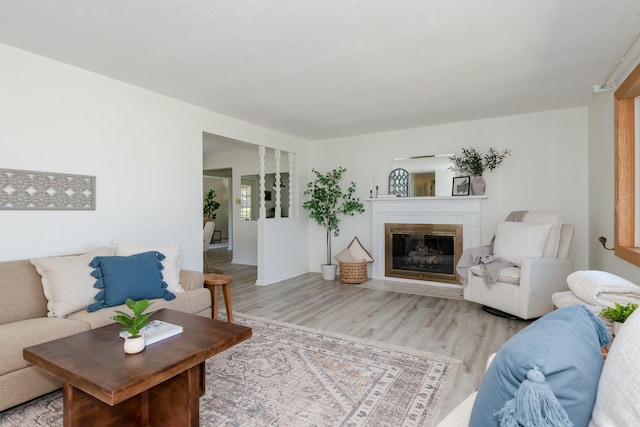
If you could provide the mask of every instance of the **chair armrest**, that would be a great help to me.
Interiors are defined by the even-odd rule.
[[[204,276],[202,272],[195,271],[191,270],[186,270],[184,269],[180,271],[180,283],[182,287],[185,291],[188,291],[196,289],[203,288],[204,280]]]
[[[523,258],[521,267],[519,307],[525,311],[529,311],[532,317],[538,317],[553,310],[552,295],[557,292],[568,290],[568,286],[566,282],[566,277],[574,271],[573,261],[569,259],[545,258]]]

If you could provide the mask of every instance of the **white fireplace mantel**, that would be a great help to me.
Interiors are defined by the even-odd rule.
[[[410,224],[463,224],[463,249],[480,246],[480,204],[487,196],[452,196],[445,197],[371,198],[366,200],[372,204],[372,247],[374,262],[372,266],[372,275],[374,279],[395,280],[399,279],[385,276],[385,224],[389,223]]]

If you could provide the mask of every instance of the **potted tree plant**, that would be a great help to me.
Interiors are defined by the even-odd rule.
[[[331,236],[339,236],[339,215],[348,215],[352,216],[356,213],[364,213],[364,206],[357,197],[354,197],[355,189],[355,183],[351,182],[345,192],[341,187],[340,182],[347,169],[341,167],[323,174],[312,168],[315,179],[307,184],[304,194],[311,198],[303,203],[303,208],[309,211],[309,216],[326,229],[326,263],[321,266],[324,280],[335,280],[337,265],[331,263]]]
[[[499,151],[491,147],[486,154],[482,154],[474,147],[470,148],[462,148],[462,153],[449,158],[452,163],[450,170],[458,171],[463,174],[468,174],[473,177],[471,183],[472,194],[477,195],[483,195],[485,192],[486,184],[482,176],[485,171],[492,171],[498,167],[512,151],[507,149]]]
[[[617,303],[616,302],[614,307],[606,307],[600,312],[601,316],[609,319],[614,322],[613,329],[613,334],[617,335],[618,332],[622,325],[627,319],[637,308],[639,304],[632,303],[628,303],[624,305]]]
[[[146,346],[144,335],[139,332],[149,321],[150,316],[156,312],[143,313],[152,304],[146,299],[135,301],[131,299],[127,299],[125,303],[128,308],[132,311],[132,315],[119,310],[115,310],[116,315],[110,318],[126,327],[124,329],[130,336],[125,337],[124,348],[125,352],[129,354],[133,354],[141,352]]]
[[[219,208],[221,204],[215,200],[216,194],[214,189],[210,189],[204,199],[203,208],[204,222],[211,221],[216,219],[216,215],[215,211]]]

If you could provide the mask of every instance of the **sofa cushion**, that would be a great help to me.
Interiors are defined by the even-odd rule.
[[[499,223],[496,230],[493,250],[493,254],[498,257],[508,261],[519,267],[522,262],[522,258],[529,258],[527,257],[539,258],[543,255],[547,238],[552,227],[552,224],[538,224],[508,221],[504,221]]]
[[[150,300],[151,304],[148,310],[155,311],[163,308],[167,308],[192,314],[196,314],[206,310],[211,307],[211,295],[208,289],[201,287],[190,291],[175,294],[176,298],[170,301],[161,298]],[[130,312],[130,310],[123,304],[108,309],[91,312],[83,310],[71,314],[66,318],[83,322],[89,324],[92,329],[110,324],[115,323],[111,318],[114,314],[115,310]]]
[[[166,257],[161,261],[163,266],[162,274],[170,292],[183,292],[184,290],[180,282],[180,272],[182,261],[182,250],[181,246],[177,244],[159,245],[147,245],[131,243],[117,240],[113,240],[112,245],[115,256],[127,256],[150,251],[156,251],[161,253]]]
[[[93,268],[88,264],[97,256],[107,256],[112,254],[111,248],[106,247],[96,249],[84,254],[30,259],[32,263],[42,278],[42,285],[44,294],[48,301],[47,306],[49,317],[64,317],[71,313],[85,308],[94,302],[95,290],[93,286],[96,280],[91,275]]]
[[[30,260],[16,260],[14,261],[6,261],[0,262],[0,293],[2,296],[2,310],[0,310],[0,324],[4,324],[27,319],[43,317],[47,317],[47,301],[43,291],[42,278],[37,272]]]
[[[90,325],[85,322],[67,319],[42,317],[42,318],[24,320],[2,325],[0,325],[0,341],[2,344],[0,347],[0,375],[30,366],[30,363],[23,359],[22,350],[23,348],[82,332],[90,329]]]
[[[580,304],[584,306],[596,315],[604,324],[610,334],[613,334],[613,320],[605,318],[601,316],[603,306],[588,304],[584,301],[574,295],[572,291],[555,292],[551,297],[554,308],[562,308],[573,305]]]
[[[550,386],[552,393],[575,426],[586,426],[589,422],[603,363],[600,347],[610,338],[601,322],[587,309],[579,304],[554,311],[539,319],[509,339],[499,350],[482,380],[472,411],[470,426],[499,426],[498,412],[513,399],[519,389],[524,389],[531,384],[531,377],[525,385],[522,384],[536,367],[543,376],[543,381]],[[533,405],[538,401],[529,401]],[[532,425],[547,425],[542,423]]]
[[[627,426],[637,426],[640,419],[640,373],[640,365],[637,360],[640,353],[640,310],[636,310],[624,323],[611,345],[599,382],[596,401],[593,411],[590,427]]]
[[[90,265],[94,268],[92,274],[96,279],[94,287],[101,290],[95,296],[96,302],[88,306],[88,311],[92,312],[106,307],[110,307],[122,304],[129,298],[135,300],[161,298],[168,300],[174,299],[175,295],[167,290],[167,284],[163,281],[161,261],[165,256],[155,251],[150,251],[129,256],[99,256],[94,258]]]

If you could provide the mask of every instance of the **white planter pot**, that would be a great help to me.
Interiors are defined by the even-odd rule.
[[[140,352],[144,350],[146,346],[146,342],[144,336],[140,334],[140,336],[133,338],[125,338],[124,343],[124,351],[128,354],[135,354]]]
[[[337,265],[333,264],[322,264],[321,267],[322,276],[323,280],[335,280],[336,278]]]

